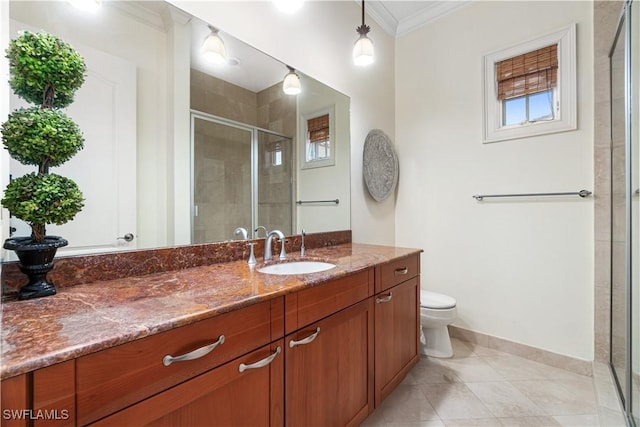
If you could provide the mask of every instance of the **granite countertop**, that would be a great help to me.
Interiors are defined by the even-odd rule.
[[[336,268],[322,272],[304,275],[273,275],[256,272],[260,265],[251,267],[244,261],[235,261],[108,281],[102,281],[59,289],[57,295],[33,300],[5,302],[1,306],[2,314],[0,378],[4,379],[188,324],[255,303],[267,300],[351,274],[379,264],[421,252],[415,249],[349,243],[335,246],[307,250],[305,258],[336,263]],[[299,259],[299,254],[291,253],[290,260]]]

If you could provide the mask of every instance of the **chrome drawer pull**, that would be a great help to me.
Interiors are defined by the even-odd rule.
[[[317,336],[320,332],[320,328],[318,326],[316,330],[314,333],[307,337],[303,339],[297,341],[291,340],[289,343],[290,348],[292,348],[298,345],[303,345],[311,343]]]
[[[390,293],[388,295],[384,297],[376,298],[376,303],[385,303],[391,301],[392,297],[392,292],[388,292]]]
[[[164,366],[169,366],[174,362],[187,361],[197,359],[203,357],[209,353],[219,345],[225,342],[225,335],[220,335],[219,339],[215,342],[209,345],[205,346],[183,355],[174,357],[170,355],[166,355],[162,361]]]
[[[405,268],[397,269],[394,272],[394,273],[396,276],[399,275],[406,275],[408,273],[408,269],[407,267],[403,267]]]
[[[255,369],[263,367],[269,365],[277,356],[277,355],[281,353],[281,348],[282,347],[278,346],[275,352],[271,355],[266,358],[252,364],[247,365],[242,362],[239,366],[239,372],[243,372],[248,369]]]

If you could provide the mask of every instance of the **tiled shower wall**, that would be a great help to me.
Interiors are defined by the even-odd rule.
[[[609,56],[624,2],[620,1],[595,1],[594,6],[594,46],[595,80],[594,155],[594,193],[595,197],[594,226],[595,249],[594,272],[595,281],[594,292],[594,328],[595,346],[594,353],[596,361],[608,363],[610,355],[610,331],[611,265],[611,146],[612,142],[611,133],[610,71]]]
[[[280,82],[257,93],[192,69],[191,74],[191,108],[199,111],[293,137],[284,151],[286,167],[272,168],[263,162],[266,152],[260,155],[258,186],[259,201],[258,212],[259,223],[269,229],[277,228],[290,235],[293,231],[293,213],[291,189],[291,176],[295,161],[291,158],[295,152],[296,116],[296,97],[284,95]],[[194,141],[198,155],[194,160],[196,169],[194,202],[198,205],[199,214],[194,224],[194,244],[233,239],[233,230],[239,226],[249,229],[251,225],[251,147],[247,144],[246,131],[227,129],[222,125],[199,123]],[[261,151],[269,148],[261,141],[274,141],[273,137],[261,134],[259,146]]]

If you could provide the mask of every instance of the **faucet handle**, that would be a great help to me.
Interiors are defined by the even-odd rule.
[[[281,249],[279,257],[280,260],[283,260],[287,258],[285,247],[286,239],[284,238],[282,238],[280,239],[281,243]]]
[[[256,260],[254,252],[254,247],[255,243],[248,243],[248,245],[250,249],[250,253],[248,261],[249,266],[250,265],[254,265],[256,264]]]

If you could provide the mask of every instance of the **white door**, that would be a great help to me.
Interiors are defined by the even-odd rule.
[[[136,236],[136,66],[130,62],[70,40],[66,40],[84,57],[87,67],[85,82],[75,95],[75,101],[66,110],[66,114],[77,123],[84,135],[85,140],[84,149],[60,167],[52,168],[50,172],[69,177],[77,183],[85,198],[85,207],[70,223],[59,226],[47,225],[47,235],[60,235],[69,241],[69,246],[59,249],[58,254],[73,254],[135,249],[137,240],[127,241],[118,238],[128,233]],[[11,158],[10,165],[10,174],[16,177],[37,170],[32,166],[25,166]],[[16,229],[12,236],[30,235],[30,227],[21,220],[12,217],[10,226]],[[27,105],[25,101],[11,94],[11,110]],[[17,29],[31,29],[27,25],[12,21],[13,38],[17,36]]]

